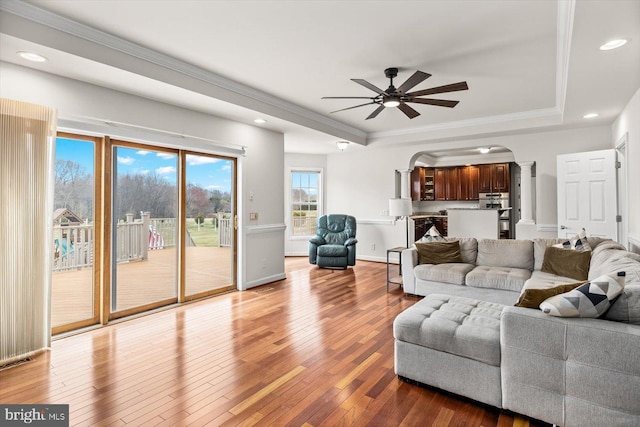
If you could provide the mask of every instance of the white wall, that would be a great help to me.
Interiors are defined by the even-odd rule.
[[[640,152],[640,89],[638,89],[632,97],[622,112],[612,126],[612,146],[615,146],[626,134],[627,138],[628,190],[628,225],[629,237],[635,247],[640,251],[640,189],[637,184],[640,183]]]
[[[388,199],[394,197],[395,183],[395,170],[407,170],[416,153],[448,149],[487,146],[504,146],[512,151],[515,161],[536,161],[536,222],[551,228],[556,228],[557,220],[556,156],[562,154],[611,148],[611,132],[608,126],[594,127],[467,140],[420,144],[398,147],[372,147],[329,155],[327,159],[327,188],[328,210],[352,213],[363,225],[358,228],[358,257],[383,261],[386,255],[385,248],[405,245],[405,233],[404,222],[400,221],[394,225],[381,213],[388,209]]]
[[[284,159],[284,187],[285,211],[285,223],[287,227],[287,231],[285,234],[285,255],[290,256],[299,256],[308,255],[309,237],[291,237],[291,217],[288,208],[290,205],[290,180],[291,170],[296,168],[311,169],[318,169],[322,171],[321,194],[323,200],[326,200],[326,178],[327,156],[323,155],[291,154],[285,154]],[[321,206],[319,214],[328,213],[325,206]]]
[[[66,120],[74,123],[78,132],[90,130],[106,130],[105,134],[127,139],[159,141],[164,145],[230,155],[241,147],[246,147],[246,156],[236,155],[238,159],[238,209],[240,230],[238,234],[238,284],[242,289],[276,280],[284,277],[284,197],[283,193],[284,143],[283,134],[131,95],[97,86],[18,66],[0,61],[0,97],[50,106],[58,109],[58,119],[69,119],[80,116],[125,123],[130,125],[180,134],[186,134],[197,138],[183,138],[131,127],[111,127],[82,121]],[[259,220],[248,222],[249,207],[252,212],[259,212]],[[248,198],[249,192],[254,192],[254,200],[249,204]]]

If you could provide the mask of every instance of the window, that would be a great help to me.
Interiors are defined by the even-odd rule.
[[[304,236],[315,235],[317,219],[321,208],[321,199],[320,201],[322,174],[320,170],[291,170],[291,227],[293,236]]]

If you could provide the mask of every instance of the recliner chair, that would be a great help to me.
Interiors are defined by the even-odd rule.
[[[310,239],[309,254],[309,262],[323,268],[342,268],[346,269],[349,266],[354,266],[356,261],[356,220],[353,216],[341,214],[331,214],[319,217],[317,227],[316,236]]]

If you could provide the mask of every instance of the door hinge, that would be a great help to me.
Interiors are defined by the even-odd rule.
[[[620,215],[616,215],[616,222],[620,223],[621,221],[622,223],[622,216]]]
[[[615,168],[617,169],[621,168],[621,163],[620,161],[616,161],[615,164]]]

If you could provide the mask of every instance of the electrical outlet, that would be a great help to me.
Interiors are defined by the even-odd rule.
[[[372,243],[370,246],[370,250],[375,250],[375,243]]]
[[[383,211],[382,209],[382,216],[388,216],[389,214],[388,215],[388,210],[384,209]]]

